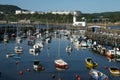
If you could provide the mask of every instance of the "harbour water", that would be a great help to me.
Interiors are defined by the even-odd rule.
[[[98,64],[98,66],[97,70],[98,70],[104,73],[108,76],[109,80],[120,80],[120,77],[116,76],[112,76],[109,71],[109,70],[104,68],[105,66],[109,67],[114,66],[118,66],[116,67],[120,68],[120,62],[113,62],[115,61],[110,62],[106,57],[91,51],[91,49],[89,48],[85,48],[81,47],[78,49],[76,49],[70,41],[65,36],[61,36],[61,39],[54,35],[53,34],[51,42],[49,43],[44,42],[44,46],[42,50],[36,55],[30,54],[29,49],[33,46],[29,45],[28,44],[28,38],[23,38],[23,40],[21,44],[19,45],[23,47],[23,53],[19,55],[14,52],[14,48],[17,44],[15,39],[10,39],[10,40],[6,45],[4,42],[0,42],[0,70],[1,74],[0,76],[0,80],[59,80],[57,79],[61,78],[61,80],[77,80],[75,76],[77,74],[80,76],[81,80],[89,80],[89,74],[90,69],[86,68],[85,62],[85,58],[90,57],[94,59]],[[54,60],[58,58],[59,57],[63,59],[68,63],[69,67],[68,69],[64,70],[57,70],[55,66]],[[37,72],[33,70],[33,61],[36,60],[40,60],[45,69],[44,71]],[[69,43],[71,45],[73,49],[71,53],[67,53],[66,51],[66,47]],[[8,53],[12,53],[14,54],[19,58],[6,58],[6,54]],[[52,78],[52,74],[55,74],[55,78]],[[21,71],[24,73],[20,74],[20,72]],[[28,68],[31,71],[27,71]],[[18,61],[18,63],[15,62]],[[61,54],[58,54],[59,53]]]

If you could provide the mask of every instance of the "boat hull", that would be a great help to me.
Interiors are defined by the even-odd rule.
[[[55,62],[55,66],[59,68],[66,69],[68,69],[68,65],[65,61],[61,59],[58,59],[53,62]]]
[[[94,80],[108,80],[108,76],[101,72],[97,70],[93,69],[91,69],[89,73],[90,79],[91,80],[91,79]]]
[[[114,76],[120,76],[120,70],[118,68],[114,68],[110,67],[109,69],[110,73]]]
[[[55,64],[55,67],[63,69],[68,69],[68,65],[63,65]]]
[[[98,66],[99,65],[90,58],[86,58],[85,60],[86,64],[86,67],[91,69],[92,68],[97,68]]]

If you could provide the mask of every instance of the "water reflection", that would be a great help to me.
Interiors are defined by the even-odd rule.
[[[14,48],[16,44],[15,40],[10,40],[8,44],[7,42],[6,44],[2,42],[1,41],[0,46],[5,46],[0,48],[1,52],[0,53],[0,71],[2,74],[0,78],[0,80],[22,80],[26,79],[31,80],[37,80],[40,78],[44,80],[51,80],[51,73],[54,73],[56,77],[53,79],[57,80],[59,79],[66,80],[76,80],[75,74],[79,74],[81,78],[81,80],[88,80],[88,74],[90,70],[91,69],[86,69],[86,65],[85,60],[86,57],[90,57],[94,58],[97,63],[98,61],[99,67],[98,65],[97,69],[109,76],[109,80],[119,80],[120,78],[120,77],[113,77],[110,73],[108,68],[111,66],[115,66],[120,67],[120,63],[116,61],[109,59],[107,60],[105,56],[104,55],[96,54],[94,51],[94,53],[91,51],[86,47],[79,47],[75,48],[66,38],[62,37],[61,36],[60,42],[61,46],[60,51],[61,52],[60,54],[61,58],[68,62],[68,66],[69,64],[69,69],[65,70],[67,69],[56,68],[54,64],[54,60],[58,57],[58,50],[59,38],[55,38],[53,36],[50,43],[44,43],[44,47],[39,49],[41,50],[38,52],[29,52],[29,48],[30,50],[33,46],[34,45],[29,46],[28,44],[27,46],[28,39],[24,39],[22,43],[20,44],[23,48],[23,54],[17,55],[19,54],[15,54],[14,49]],[[34,60],[39,60],[41,63],[44,68],[45,66],[45,70],[44,71],[40,71],[40,73],[32,70],[35,68],[33,67],[34,63]],[[65,49],[68,44],[72,45],[73,48],[72,52],[67,53],[65,50]],[[7,55],[7,53],[11,54],[12,58],[11,56],[10,59],[6,59],[5,55]],[[31,70],[29,73],[25,71],[27,70],[25,69],[29,69]],[[18,72],[23,71],[23,73],[21,76]],[[105,69],[104,66],[105,66],[109,67]],[[8,66],[9,64],[10,68],[9,70]],[[57,34],[56,36],[58,36]],[[69,54],[69,58],[68,56]],[[4,75],[4,79],[3,77]],[[15,55],[12,55],[13,54]]]

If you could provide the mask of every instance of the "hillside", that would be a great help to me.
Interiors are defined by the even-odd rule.
[[[0,12],[3,12],[8,14],[13,13],[15,13],[15,10],[20,10],[22,9],[17,6],[13,5],[0,5]]]

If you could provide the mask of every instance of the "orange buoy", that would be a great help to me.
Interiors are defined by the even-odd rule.
[[[25,70],[28,72],[30,72],[30,69],[28,68]]]
[[[81,80],[79,76],[78,75],[77,80]]]
[[[104,66],[104,69],[108,69],[108,67],[106,66]]]
[[[55,74],[52,74],[52,78],[55,78]]]
[[[16,61],[16,65],[20,62]]]
[[[76,74],[75,77],[78,78],[79,76],[80,75]]]
[[[58,80],[61,80],[61,78],[58,78]]]
[[[19,74],[22,75],[23,75],[23,71],[20,71]]]

